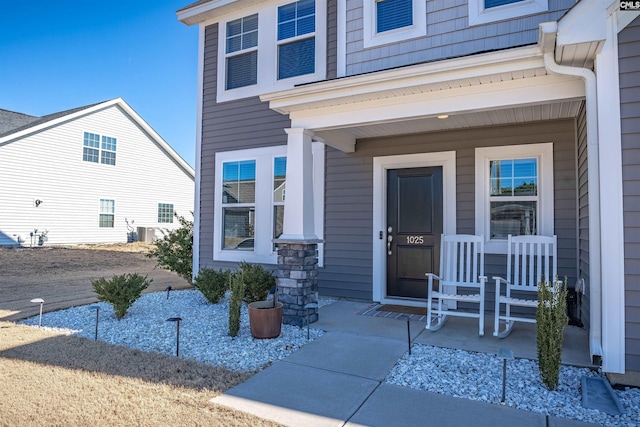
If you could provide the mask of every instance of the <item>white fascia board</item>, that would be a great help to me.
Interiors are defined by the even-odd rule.
[[[292,126],[307,128],[316,131],[410,119],[424,117],[433,117],[440,114],[459,114],[525,105],[541,104],[563,100],[583,99],[585,95],[584,83],[578,78],[571,78],[553,75],[538,76],[539,77],[493,83],[385,99],[291,112]]]
[[[203,23],[209,21],[216,20],[221,16],[233,11],[243,8],[253,6],[257,4],[266,2],[266,0],[212,0],[212,1],[183,9],[176,12],[178,20],[186,25],[190,26]]]
[[[320,101],[335,100],[337,105],[339,99],[361,94],[393,90],[400,88],[448,81],[479,76],[540,68],[545,68],[539,46],[532,46],[430,63],[404,67],[396,69],[383,71],[301,86],[296,88],[260,95],[260,100],[270,103],[270,108],[285,114],[290,112],[300,105],[309,104]]]

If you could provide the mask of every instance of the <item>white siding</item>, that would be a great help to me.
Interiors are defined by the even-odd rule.
[[[117,104],[107,108],[58,125],[0,146],[0,244],[15,244],[18,234],[30,245],[29,233],[35,229],[48,231],[48,244],[127,242],[126,218],[134,221],[134,226],[172,228],[180,224],[158,224],[157,219],[157,203],[172,203],[177,213],[192,219],[194,188],[193,179],[166,153]],[[116,166],[82,161],[84,131],[117,138]],[[115,228],[102,228],[98,226],[100,198],[115,200]],[[39,207],[34,206],[35,199],[43,200]]]

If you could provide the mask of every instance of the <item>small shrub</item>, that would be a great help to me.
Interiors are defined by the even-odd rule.
[[[116,318],[119,320],[123,318],[130,307],[140,296],[142,292],[149,286],[153,279],[147,279],[147,276],[142,276],[136,273],[131,274],[115,275],[108,280],[103,277],[90,281],[99,300],[110,303],[113,306]]]
[[[194,280],[193,286],[200,291],[211,304],[216,304],[224,297],[225,293],[229,287],[229,283],[231,275],[229,270],[216,270],[208,268],[202,268]]]
[[[271,271],[258,264],[251,264],[243,261],[238,265],[238,270],[235,274],[241,276],[244,284],[244,302],[248,304],[253,302],[265,300],[271,288],[275,286],[275,278]]]
[[[234,337],[238,335],[240,327],[240,323],[241,307],[245,290],[243,280],[240,273],[236,273],[231,278],[230,286],[231,294],[229,302],[229,336]]]
[[[155,248],[150,251],[148,257],[157,257],[157,266],[167,269],[176,273],[190,283],[192,283],[193,265],[193,221],[188,220],[181,216],[174,215],[182,226],[174,230],[162,230],[163,237],[154,242]]]
[[[537,351],[540,375],[543,382],[549,390],[554,390],[558,386],[563,340],[563,329],[568,323],[568,318],[566,314],[566,306],[567,290],[566,278],[564,283],[557,281],[554,285],[544,281],[538,285],[538,306],[536,315],[537,333]]]

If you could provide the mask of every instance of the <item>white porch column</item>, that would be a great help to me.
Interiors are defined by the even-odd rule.
[[[288,135],[286,172],[286,188],[283,233],[278,240],[286,240],[317,241],[314,224],[313,182],[312,131],[300,128],[290,128],[285,130]]]

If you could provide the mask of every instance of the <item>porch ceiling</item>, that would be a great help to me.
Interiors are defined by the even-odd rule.
[[[576,117],[584,100],[572,100],[563,102],[535,105],[521,106],[519,107],[450,115],[445,119],[440,119],[433,117],[373,124],[343,128],[338,131],[316,131],[318,136],[329,141],[335,138],[338,132],[342,134],[347,134],[351,137],[357,139],[379,137],[467,128],[524,123],[538,121],[563,119]]]

